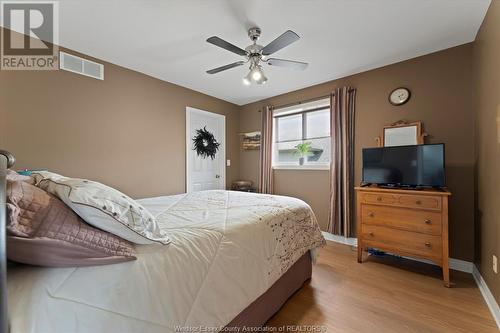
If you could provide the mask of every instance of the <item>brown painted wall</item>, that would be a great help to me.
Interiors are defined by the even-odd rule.
[[[473,60],[475,78],[474,82],[477,120],[476,124],[477,128],[476,133],[477,153],[476,157],[477,199],[476,230],[476,244],[475,261],[482,275],[496,299],[500,304],[500,279],[499,274],[495,274],[492,269],[492,254],[500,258],[500,196],[499,192],[500,184],[500,0],[493,0],[474,45],[474,55]]]
[[[448,184],[452,191],[450,232],[452,257],[468,260],[473,258],[474,168],[474,143],[471,83],[472,75],[472,45],[464,45],[459,47],[289,93],[242,107],[105,62],[105,81],[99,81],[64,71],[42,72],[0,72],[0,146],[14,152],[18,159],[17,168],[47,168],[66,175],[96,179],[118,188],[135,197],[141,197],[184,192],[185,185],[185,107],[190,106],[226,115],[227,137],[227,158],[232,160],[232,165],[227,170],[227,183],[239,178],[258,181],[258,151],[239,151],[238,132],[259,130],[260,126],[260,107],[269,104],[279,105],[325,95],[338,86],[351,85],[358,89],[356,125],[356,182],[360,181],[361,148],[374,146],[383,125],[402,119],[423,121],[425,128],[431,135],[429,142],[443,142],[447,144],[447,170]],[[311,204],[323,228],[326,228],[328,213],[328,171],[315,171],[275,170],[277,194],[297,196]],[[393,107],[387,101],[388,93],[397,86],[408,86],[412,91],[412,99],[405,106]]]
[[[355,149],[355,182],[360,183],[361,167],[361,148],[375,146],[375,137],[380,135],[383,126],[402,119],[423,121],[425,129],[430,135],[429,143],[446,143],[447,182],[453,194],[450,206],[450,244],[452,257],[471,261],[473,257],[474,207],[473,193],[474,187],[474,115],[472,108],[471,80],[472,76],[472,44],[462,46],[337,80],[289,93],[244,106],[240,115],[240,131],[254,131],[260,128],[260,110],[264,105],[271,104],[276,106],[322,96],[330,93],[334,88],[349,84],[357,89],[357,95]],[[328,212],[329,171],[305,171],[275,170],[275,189],[278,194],[294,195],[308,202],[316,213],[322,227],[326,229]],[[259,152],[241,151],[240,156],[240,177],[258,182]],[[412,98],[406,105],[395,107],[388,103],[388,93],[397,86],[407,86],[412,92]]]
[[[117,188],[134,197],[142,197],[185,192],[185,107],[189,106],[226,115],[226,155],[232,162],[226,173],[227,184],[238,178],[239,164],[238,128],[239,124],[238,107],[230,103],[105,62],[105,80],[101,81],[64,71],[0,71],[0,146],[14,153],[17,158],[16,168],[45,168],[70,176],[95,179]]]

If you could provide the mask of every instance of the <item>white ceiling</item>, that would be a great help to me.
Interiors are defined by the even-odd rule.
[[[491,0],[221,0],[145,0],[141,1],[123,0],[61,0],[60,5],[60,44],[65,47],[186,87],[241,105],[316,84],[473,41],[486,13]],[[241,79],[249,70],[243,66],[213,75],[205,74],[206,70],[240,60],[239,56],[204,42],[209,37],[215,35],[243,48],[250,44],[246,29],[255,25],[263,29],[259,44],[265,45],[289,28],[301,36],[299,41],[276,53],[272,57],[304,61],[310,64],[304,72],[268,66],[264,68],[269,80],[264,86],[244,86]]]

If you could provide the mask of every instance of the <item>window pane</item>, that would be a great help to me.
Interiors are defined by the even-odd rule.
[[[330,163],[330,139],[328,136],[327,138],[315,139],[307,140],[307,142],[312,142],[311,149],[312,156],[309,156],[307,160],[309,164],[310,163]]]
[[[302,114],[294,115],[284,117],[276,118],[277,124],[277,141],[281,141],[298,140],[302,139]]]
[[[296,145],[303,142],[311,142],[311,149],[306,161],[306,164],[328,164],[330,161],[330,138],[323,138],[321,139],[314,139],[303,141],[301,140],[277,143],[274,146],[273,161],[275,165],[284,164],[299,164],[300,155],[296,153]]]
[[[300,140],[298,141],[293,141],[277,143],[275,144],[274,157],[274,164],[287,163],[298,163],[298,157],[295,153],[295,146],[303,141]]]
[[[305,114],[306,118],[307,138],[311,138],[326,137],[330,135],[330,110],[329,109],[320,111],[310,112]]]

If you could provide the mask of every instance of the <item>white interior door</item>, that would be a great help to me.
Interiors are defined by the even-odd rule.
[[[186,107],[186,114],[186,192],[190,192],[206,190],[225,189],[225,116],[189,107]],[[196,130],[206,128],[215,138],[220,145],[214,159],[207,157],[199,156],[193,148],[193,139],[196,134]]]

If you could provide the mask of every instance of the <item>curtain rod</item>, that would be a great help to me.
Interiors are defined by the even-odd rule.
[[[280,109],[293,106],[311,102],[323,99],[328,98],[332,95],[330,94],[322,96],[299,101],[298,102],[294,102],[277,106],[273,106],[275,110],[276,109]]]
[[[321,96],[299,101],[286,104],[283,104],[278,106],[274,106],[273,105],[274,109],[279,109],[293,106],[302,104],[319,100],[323,99],[328,98],[335,94],[333,91],[332,93],[327,95]],[[351,92],[355,90],[355,88],[350,88],[349,87],[348,92]],[[259,110],[260,113],[263,110]]]

